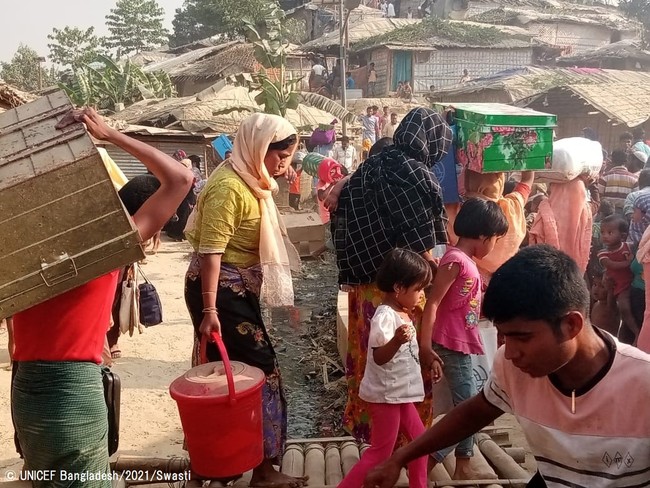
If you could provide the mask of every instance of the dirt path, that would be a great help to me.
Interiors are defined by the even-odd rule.
[[[114,369],[122,378],[121,436],[119,454],[160,457],[185,456],[182,446],[183,437],[176,407],[168,392],[169,383],[189,368],[193,332],[183,298],[183,280],[190,248],[186,243],[164,242],[158,255],[149,257],[144,269],[158,290],[163,304],[165,322],[140,334],[120,337],[122,358],[116,361]],[[345,387],[336,350],[336,269],[333,256],[327,255],[321,259],[305,262],[301,276],[295,280],[297,310],[291,313],[284,310],[273,310],[271,329],[282,370],[289,404],[289,436],[293,438],[341,435],[340,422],[345,396]],[[3,368],[8,359],[6,330],[0,329],[0,482],[6,470],[18,470],[23,465],[15,452],[11,424],[9,396],[11,373]],[[510,429],[515,425],[512,419],[505,419],[501,425]],[[516,445],[523,445],[521,436],[514,433],[513,438]]]

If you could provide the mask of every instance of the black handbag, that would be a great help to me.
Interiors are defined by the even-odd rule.
[[[105,401],[107,406],[108,416],[108,447],[109,455],[113,454],[118,450],[119,442],[120,398],[121,400],[121,382],[119,376],[107,367],[103,366],[101,370]]]
[[[138,267],[140,273],[144,279],[144,283],[139,284],[138,288],[139,292],[139,320],[141,324],[147,327],[158,325],[163,322],[162,311],[162,305],[159,296],[155,287],[147,278],[139,265]]]

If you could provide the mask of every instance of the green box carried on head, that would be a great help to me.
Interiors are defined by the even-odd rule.
[[[557,116],[504,104],[488,103],[455,103],[453,104],[436,104],[436,108],[441,111],[450,106],[454,108],[454,119],[456,126],[456,158],[458,163],[471,170],[483,173],[536,170],[542,170],[550,167],[553,148],[553,131],[556,126]]]

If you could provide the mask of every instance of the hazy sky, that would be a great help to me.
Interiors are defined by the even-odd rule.
[[[51,33],[53,27],[62,28],[68,25],[82,28],[93,26],[99,35],[108,34],[103,19],[115,5],[115,0],[1,0],[12,5],[4,10],[4,19],[0,34],[0,61],[9,61],[21,42],[35,49],[41,55],[46,57],[49,53],[47,35]],[[176,9],[182,6],[184,0],[158,0],[159,5],[166,11],[165,26],[171,30],[171,23]]]

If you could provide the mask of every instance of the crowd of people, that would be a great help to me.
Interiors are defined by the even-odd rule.
[[[370,446],[340,485],[346,487],[388,488],[394,485],[402,467],[408,466],[410,487],[425,488],[428,470],[454,449],[457,480],[486,476],[472,470],[473,434],[507,411],[517,416],[539,467],[529,487],[590,486],[647,486],[650,482],[650,420],[641,413],[650,389],[650,341],[650,310],[637,310],[649,298],[641,270],[650,270],[650,170],[640,170],[650,154],[642,133],[625,134],[623,155],[614,150],[599,182],[580,177],[566,183],[537,184],[530,170],[510,182],[504,173],[483,174],[465,170],[462,174],[463,203],[446,205],[433,169],[449,152],[453,139],[449,115],[420,107],[410,111],[399,121],[387,108],[370,107],[360,118],[368,151],[358,158],[348,139],[324,144],[332,152],[318,165],[317,195],[324,218],[330,222],[341,288],[348,292],[348,354],[345,366],[349,394],[343,421],[347,431]],[[207,344],[207,358],[199,356],[200,345],[214,332],[221,334],[230,358],[258,367],[266,376],[262,392],[264,460],[253,471],[252,486],[301,488],[308,480],[284,475],[276,469],[287,437],[287,406],[276,356],[262,309],[294,306],[292,274],[300,265],[273,198],[283,175],[292,183],[300,176],[298,132],[282,117],[254,113],[241,123],[230,155],[205,181],[192,170],[194,161],[179,152],[174,158],[107,127],[91,108],[71,113],[58,126],[83,121],[94,138],[111,142],[143,162],[152,174],[146,185],[129,182],[119,192],[144,241],[151,238],[187,205],[194,211],[183,232],[193,249],[185,280],[185,299],[194,330],[193,364],[221,359],[216,346]],[[12,407],[17,444],[30,470],[108,473],[107,419],[100,374],[101,354],[122,272],[118,270],[16,315]],[[477,392],[470,359],[485,352],[480,329],[497,327],[500,345],[485,386]],[[434,425],[432,387],[444,374],[456,407]],[[66,485],[109,488],[110,479]],[[642,301],[634,289],[645,289]],[[440,260],[433,255],[444,246]]]

